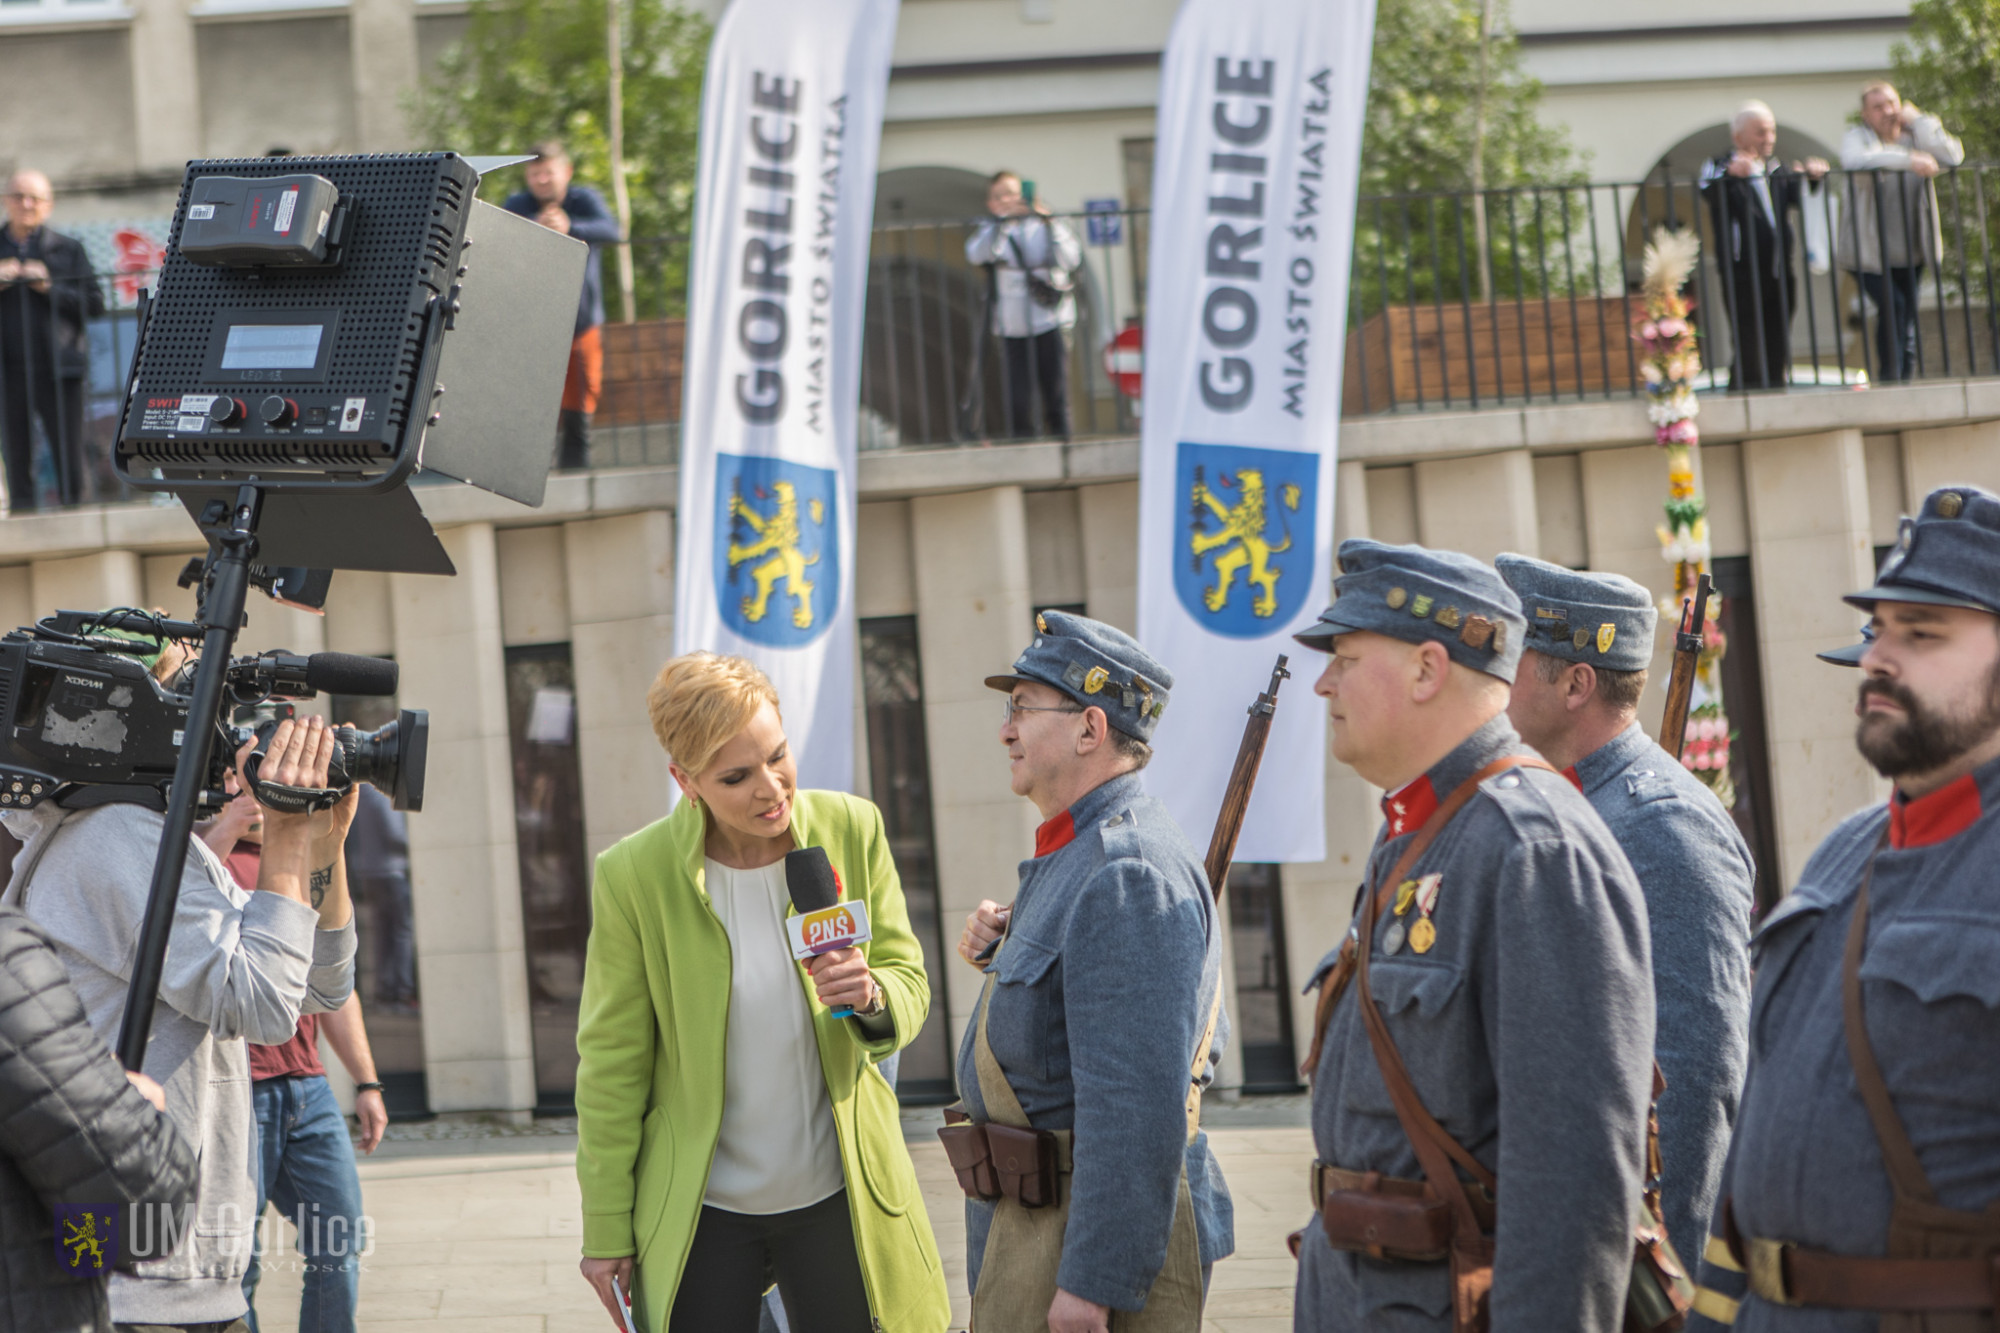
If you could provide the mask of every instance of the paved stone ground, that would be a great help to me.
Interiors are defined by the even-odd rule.
[[[576,1271],[580,1204],[573,1169],[573,1123],[540,1121],[531,1126],[403,1125],[360,1168],[366,1207],[376,1224],[376,1247],[362,1276],[360,1326],[364,1333],[609,1333],[613,1325]],[[1283,1239],[1305,1219],[1303,1165],[1312,1153],[1301,1098],[1258,1099],[1231,1105],[1211,1103],[1206,1122],[1236,1203],[1237,1255],[1216,1268],[1204,1333],[1289,1333],[1294,1266]],[[962,1202],[935,1135],[936,1110],[907,1110],[905,1128],[953,1292],[955,1330],[965,1322]],[[296,1254],[273,1256],[258,1298],[262,1333],[295,1333],[299,1283]]]

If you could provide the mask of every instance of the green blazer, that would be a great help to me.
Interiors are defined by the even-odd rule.
[[[731,950],[704,886],[705,816],[696,804],[683,800],[668,817],[622,840],[598,858],[578,1033],[578,1169],[585,1257],[636,1256],[637,1303],[650,1330],[665,1329],[693,1237],[722,1120]],[[797,846],[823,845],[849,898],[866,902],[874,938],[860,946],[885,997],[893,1029],[872,1041],[856,1019],[836,1019],[818,1001],[802,967],[799,984],[813,1015],[822,1068],[834,1113],[859,1259],[876,1325],[884,1333],[940,1333],[949,1322],[949,1298],[934,1237],[901,1129],[898,1101],[874,1064],[912,1040],[926,1019],[930,993],[920,945],[912,932],[880,812],[866,800],[835,792],[797,791],[790,828]]]

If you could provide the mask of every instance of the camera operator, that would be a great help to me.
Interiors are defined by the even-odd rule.
[[[355,805],[352,791],[332,810],[298,814],[264,808],[264,850],[255,892],[243,892],[210,848],[191,836],[145,1066],[164,1088],[167,1111],[200,1154],[193,1224],[109,1286],[112,1318],[123,1329],[240,1333],[247,1308],[241,1283],[251,1254],[256,1184],[252,1176],[255,1131],[245,1039],[274,1044],[290,1038],[302,1013],[336,1010],[352,990],[355,939],[340,848]],[[50,935],[97,1033],[110,1040],[122,1016],[165,815],[136,803],[112,803],[73,811],[51,804],[0,815],[24,844],[2,902],[20,907]],[[279,723],[258,774],[265,784],[294,788],[325,787],[337,740],[322,718],[308,717]],[[236,755],[239,782],[252,744]]]

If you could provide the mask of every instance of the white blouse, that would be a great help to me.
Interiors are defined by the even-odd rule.
[[[760,869],[739,870],[705,859],[706,888],[731,942],[732,972],[726,1038],[724,1107],[721,1126],[704,1203],[731,1212],[764,1215],[801,1209],[830,1197],[845,1187],[842,1159],[810,1012],[785,925],[790,899],[782,860]]]

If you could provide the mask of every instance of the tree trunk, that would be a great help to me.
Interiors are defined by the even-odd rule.
[[[608,140],[614,207],[621,237],[616,253],[623,323],[636,322],[635,283],[630,237],[631,212],[624,153],[622,44],[619,0],[606,0],[608,75]]]
[[[1489,58],[1494,12],[1494,0],[1481,0],[1481,9],[1474,108],[1473,142],[1470,161],[1474,239],[1479,273],[1479,295],[1491,301],[1493,292],[1490,248],[1486,213],[1484,152],[1487,129],[1486,107],[1489,81]]]

